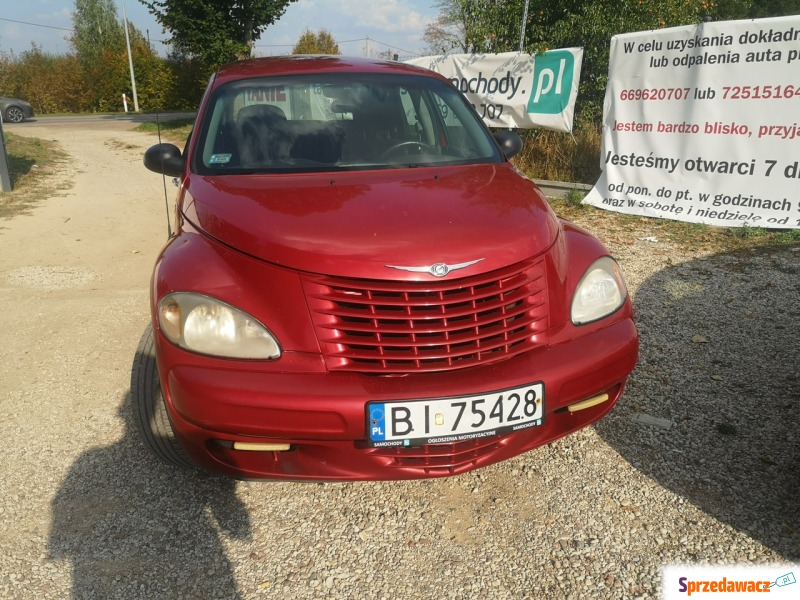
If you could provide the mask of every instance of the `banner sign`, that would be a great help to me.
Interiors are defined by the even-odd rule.
[[[454,54],[424,57],[406,62],[437,72],[448,78],[466,97],[478,114],[488,126],[501,128],[531,128],[538,127],[568,132],[572,131],[575,101],[577,97],[583,53],[582,47],[549,51],[535,55],[512,52],[497,54]]]
[[[800,20],[800,16],[710,23],[614,36],[611,41],[609,79],[605,98],[601,160],[602,175],[584,203],[620,212],[731,227],[800,228]]]

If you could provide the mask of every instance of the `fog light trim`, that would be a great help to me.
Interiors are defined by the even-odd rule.
[[[567,408],[570,413],[581,411],[603,403],[609,400],[609,394],[602,394],[592,398],[570,405]]]
[[[287,443],[262,443],[240,442],[233,442],[233,450],[247,451],[270,452],[282,452],[290,450],[291,445]]]

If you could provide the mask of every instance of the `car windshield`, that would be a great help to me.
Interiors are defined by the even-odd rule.
[[[205,174],[274,173],[391,168],[499,162],[503,160],[492,138],[471,107],[458,92],[443,81],[424,76],[359,74],[349,73],[245,79],[230,83],[216,90],[198,132],[199,137],[193,165],[194,172]]]

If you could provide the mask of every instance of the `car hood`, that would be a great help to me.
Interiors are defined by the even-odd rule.
[[[182,206],[186,218],[205,233],[242,252],[279,265],[310,272],[347,277],[417,280],[431,280],[431,274],[386,267],[425,267],[440,263],[451,265],[479,261],[461,271],[465,275],[474,275],[512,264],[542,253],[557,239],[558,221],[534,183],[518,174],[509,163],[463,167],[427,168],[327,173],[211,176],[190,175],[185,183],[188,194]]]

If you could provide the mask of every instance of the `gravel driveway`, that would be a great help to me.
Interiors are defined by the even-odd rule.
[[[696,256],[638,230],[625,240],[608,240],[628,275],[642,337],[641,361],[619,406],[597,426],[510,461],[455,478],[413,482],[320,484],[246,483],[182,472],[156,462],[138,439],[128,414],[130,369],[138,339],[148,320],[147,291],[152,263],[167,235],[162,180],[141,167],[141,156],[153,137],[125,130],[130,124],[51,125],[41,122],[7,128],[14,133],[58,140],[71,159],[60,168],[73,187],[24,216],[0,222],[0,289],[3,317],[0,338],[0,438],[5,442],[0,480],[0,596],[4,598],[454,598],[601,598],[658,597],[663,563],[800,563],[800,304],[799,247],[723,256]]]

